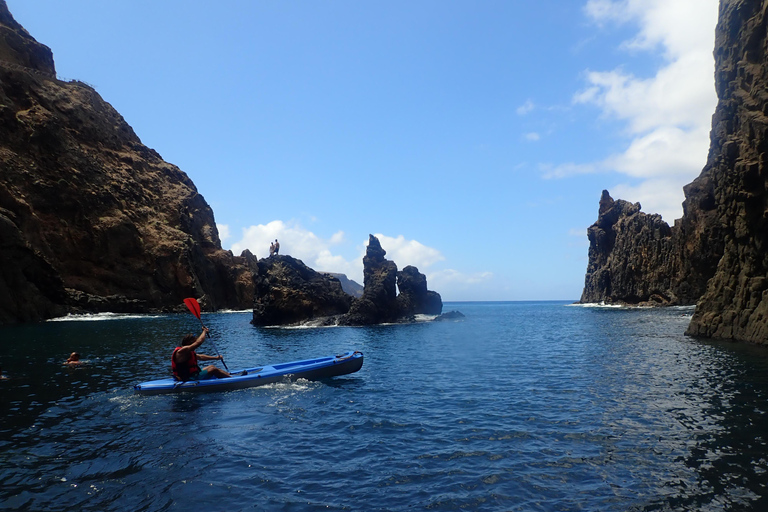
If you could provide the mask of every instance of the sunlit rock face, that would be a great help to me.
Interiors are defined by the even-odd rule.
[[[604,189],[600,202],[598,220],[586,231],[590,242],[589,259],[584,288],[580,303],[604,303],[650,306],[693,305],[705,291],[707,282],[712,275],[722,254],[722,245],[714,242],[707,243],[713,230],[706,224],[691,219],[708,219],[706,212],[697,203],[696,214],[677,221],[671,228],[659,215],[643,213],[640,204],[614,199]],[[694,185],[688,185],[686,192],[690,192]]]
[[[87,84],[57,80],[51,50],[36,41],[12,17],[4,0],[0,0],[0,209],[0,323],[35,321],[70,312],[100,311],[143,312],[179,310],[185,297],[198,297],[205,308],[251,308],[253,296],[252,266],[247,255],[236,257],[222,249],[211,209],[187,175],[142,143],[124,119]]]
[[[302,324],[318,320],[319,325],[332,324],[336,322],[331,318],[348,312],[353,298],[343,290],[340,280],[326,273],[319,273],[305,265],[302,261],[286,255],[274,255],[258,261],[258,270],[255,280],[255,292],[252,324],[259,326]]]

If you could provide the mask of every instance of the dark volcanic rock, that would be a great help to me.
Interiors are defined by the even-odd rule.
[[[362,297],[353,301],[350,311],[339,319],[339,325],[371,325],[375,324],[412,321],[415,314],[439,315],[442,310],[442,300],[438,293],[427,290],[426,278],[416,267],[408,266],[398,273],[396,263],[385,258],[386,253],[381,246],[379,240],[373,235],[369,235],[369,242],[363,262],[364,266],[364,291]],[[401,290],[397,296],[397,288]]]
[[[714,117],[708,161],[702,173],[696,193],[689,192],[688,200],[702,204],[708,214],[708,220],[700,223],[699,229],[713,231],[718,244],[722,244],[722,255],[715,272],[698,304],[688,330],[693,335],[768,343],[768,38],[767,34],[768,18],[764,2],[756,0],[722,0],[716,34],[716,69],[715,80],[719,101]]]
[[[441,296],[436,292],[427,290],[427,280],[425,275],[420,273],[416,267],[412,266],[406,266],[403,270],[397,273],[397,285],[400,293],[397,297],[400,315],[413,315],[417,314],[438,315],[442,312],[442,303]]]
[[[258,273],[255,279],[255,292],[252,324],[261,326],[299,324],[314,319],[339,315],[348,312],[353,298],[343,291],[340,281],[336,278],[324,273],[319,273],[308,267],[301,261],[286,255],[275,255],[258,261]]]
[[[52,52],[48,47],[34,40],[24,28],[12,17],[5,0],[0,0],[0,59],[7,65],[17,65],[42,74],[52,77],[56,74]]]
[[[708,160],[700,176],[685,188],[684,215],[671,230],[670,236],[624,236],[636,213],[628,213],[607,229],[596,225],[590,228],[590,259],[583,301],[594,301],[604,297],[631,303],[645,291],[660,290],[669,282],[669,291],[659,295],[670,297],[670,303],[698,303],[687,333],[692,335],[768,343],[768,17],[763,0],[722,0],[716,33],[715,80],[719,101],[713,120]],[[638,265],[633,263],[640,253],[644,260]],[[638,224],[652,228],[646,220]],[[665,268],[654,271],[655,264]],[[629,241],[619,245],[621,237]],[[615,273],[624,276],[617,281]]]
[[[598,220],[588,230],[588,237],[590,241],[589,258],[584,290],[580,302],[585,303],[601,303],[652,304],[665,305],[678,303],[676,287],[679,263],[676,245],[669,226],[660,216],[642,213],[640,203],[633,204],[622,200],[614,201],[605,189],[601,196]]]
[[[436,317],[434,321],[459,321],[465,318],[465,315],[458,311],[450,311]]]
[[[395,322],[401,317],[397,300],[397,264],[385,258],[386,253],[375,236],[370,235],[366,253],[363,259],[364,271],[364,291],[362,297],[353,301],[349,313],[340,320],[340,325],[370,325],[374,324]]]
[[[82,83],[57,81],[50,49],[36,42],[11,16],[4,1],[0,0],[0,207],[0,261],[5,263],[0,274],[0,323],[38,320],[70,312],[109,310],[143,312],[180,309],[184,297],[197,296],[206,308],[251,308],[253,295],[252,269],[247,256],[238,258],[222,250],[212,210],[186,175],[143,144],[122,117],[91,88]]]
[[[365,288],[358,283],[354,281],[349,279],[345,274],[337,273],[325,272],[325,274],[329,275],[338,279],[340,282],[344,291],[353,297],[357,298],[361,297]]]

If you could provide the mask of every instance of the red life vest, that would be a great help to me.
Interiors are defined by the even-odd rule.
[[[176,380],[184,381],[188,380],[200,372],[200,368],[197,363],[197,358],[195,352],[191,350],[191,357],[185,362],[181,362],[177,363],[176,356],[177,351],[183,347],[176,347],[173,352],[172,357],[172,368],[173,374]]]

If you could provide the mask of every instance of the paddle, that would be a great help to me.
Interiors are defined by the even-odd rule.
[[[198,302],[195,298],[187,298],[183,300],[187,307],[194,316],[200,320],[201,327],[205,328],[202,321],[201,316],[201,311],[200,306]],[[211,341],[212,345],[218,356],[220,356],[219,352],[212,340]],[[229,370],[222,356],[221,361],[227,371]],[[211,339],[209,333],[207,338]]]

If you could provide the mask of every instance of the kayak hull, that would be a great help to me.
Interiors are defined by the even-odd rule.
[[[169,378],[145,382],[134,386],[134,393],[142,395],[150,395],[191,392],[216,392],[241,389],[266,385],[277,382],[294,381],[299,379],[312,380],[319,380],[356,372],[362,367],[364,359],[362,352],[356,351],[338,355],[290,362],[251,368],[246,368],[248,375],[239,375],[243,370],[234,370],[231,378],[217,379],[193,380],[182,382]]]

